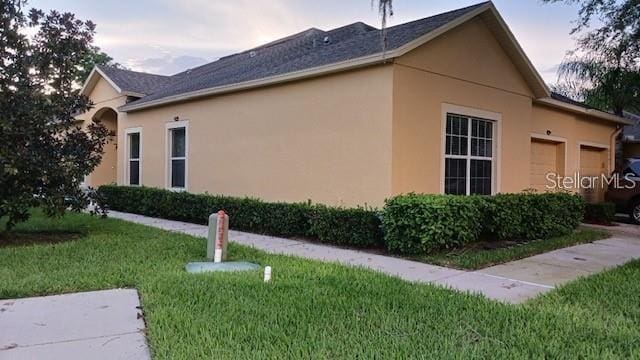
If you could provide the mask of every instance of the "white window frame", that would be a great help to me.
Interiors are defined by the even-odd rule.
[[[499,113],[454,104],[442,103],[441,142],[441,160],[440,183],[440,193],[445,195],[445,166],[447,158],[458,159],[466,159],[466,195],[470,195],[471,169],[471,160],[491,160],[492,170],[491,195],[499,194],[501,184],[500,180],[501,168],[501,151],[502,115]],[[469,118],[467,142],[467,155],[450,155],[446,154],[446,127],[448,114],[461,115]],[[471,126],[472,118],[489,121],[493,122],[492,131],[492,157],[471,156]]]
[[[188,183],[189,165],[188,167],[189,159],[189,120],[181,120],[179,121],[175,121],[167,122],[165,126],[165,188],[174,191],[187,191],[189,182]],[[183,128],[185,129],[185,157],[171,157],[172,139],[172,129]],[[171,181],[172,174],[171,171],[172,167],[171,164],[172,160],[184,160],[185,164],[185,174],[184,187],[171,187]]]
[[[124,132],[125,132],[125,184],[128,186],[142,186],[142,158],[143,144],[142,127],[137,127],[133,128],[126,128]],[[139,134],[139,158],[137,159],[138,163],[138,169],[139,185],[131,185],[130,180],[130,163],[132,159],[130,157],[130,134]]]

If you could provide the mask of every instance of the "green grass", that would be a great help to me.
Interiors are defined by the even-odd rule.
[[[579,244],[591,242],[609,237],[609,233],[603,231],[587,229],[580,229],[572,234],[548,239],[536,240],[525,242],[516,242],[507,244],[503,247],[486,247],[476,244],[462,249],[428,255],[413,257],[414,260],[447,267],[471,270],[479,269],[527,257],[546,252]]]
[[[148,326],[148,336],[154,359],[262,358],[461,358],[640,358],[640,262],[634,262],[612,271],[581,280],[522,305],[508,305],[428,285],[413,284],[367,270],[267,254],[231,243],[229,247],[231,259],[242,259],[273,267],[273,283],[264,284],[259,272],[187,275],[183,268],[186,262],[203,259],[205,252],[204,239],[166,232],[112,219],[100,219],[73,213],[61,220],[49,221],[39,217],[19,226],[17,230],[62,231],[81,229],[84,235],[74,241],[45,245],[0,248],[0,299],[133,286],[139,290]]]

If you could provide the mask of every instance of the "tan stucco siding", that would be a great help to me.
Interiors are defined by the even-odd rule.
[[[126,103],[126,96],[119,94],[106,80],[101,78],[96,83],[94,87],[88,95],[94,105],[89,111],[78,116],[77,119],[82,121],[82,126],[86,127],[94,118],[99,117],[107,128],[117,134],[119,133],[118,128],[124,114],[117,111],[118,108]],[[121,171],[117,163],[117,157],[116,152],[119,136],[112,137],[105,147],[102,162],[85,180],[86,184],[95,187],[105,184],[116,182],[117,176],[114,175]],[[113,110],[118,116],[114,116],[110,111],[104,111],[108,109]]]
[[[206,192],[236,196],[252,196],[273,201],[305,201],[309,199],[315,202],[337,205],[380,205],[391,193],[391,101],[392,67],[388,65],[358,70],[309,80],[205,99],[127,114],[126,120],[119,129],[122,138],[125,128],[142,127],[142,181],[144,185],[164,188],[166,184],[166,124],[176,117],[188,121],[188,191],[198,193]],[[124,164],[124,151],[119,149],[119,158]]]
[[[607,163],[605,167],[605,173],[612,170],[611,163],[612,159],[609,151],[611,138],[616,129],[616,125],[613,123],[590,118],[537,104],[533,104],[531,133],[535,136],[558,138],[566,143],[566,153],[565,176],[572,176],[580,171],[580,149],[581,145],[591,147],[601,148],[605,153],[605,158]]]
[[[531,92],[522,78],[481,20],[476,19],[397,59],[394,65],[393,150],[393,194],[411,192],[441,193],[444,176],[442,167],[444,134],[443,123],[443,105],[450,104],[499,114],[501,118],[496,124],[498,145],[495,161],[494,192],[517,192],[529,187],[529,134],[531,111]]]
[[[480,18],[476,18],[443,34],[424,45],[406,54],[397,60],[398,63],[424,71],[470,82],[501,90],[532,97],[532,91],[511,60],[506,54],[499,43],[485,24]]]

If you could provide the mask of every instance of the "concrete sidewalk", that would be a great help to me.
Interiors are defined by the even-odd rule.
[[[150,358],[144,334],[145,325],[140,315],[138,294],[136,290],[126,289],[109,290],[29,298],[0,300],[0,360],[39,359],[94,359],[124,359],[141,360]]]
[[[243,245],[250,246],[269,253],[289,255],[324,261],[335,262],[353,266],[362,266],[410,281],[431,283],[460,290],[483,294],[489,298],[511,303],[519,303],[552,289],[557,285],[619,265],[635,258],[640,258],[640,239],[620,233],[611,238],[588,244],[579,245],[476,271],[463,271],[387,256],[288,239],[229,230],[229,240]],[[109,216],[166,230],[184,233],[199,237],[207,237],[207,226],[155,218],[133,214],[110,211]]]

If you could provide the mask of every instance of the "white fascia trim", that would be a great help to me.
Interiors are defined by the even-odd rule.
[[[118,111],[129,112],[176,102],[191,100],[197,98],[254,88],[333,73],[386,62],[405,54],[481,14],[488,11],[494,16],[518,54],[524,61],[529,71],[533,74],[537,81],[537,85],[543,90],[543,95],[549,98],[550,92],[541,76],[523,50],[493,4],[490,2],[475,9],[440,27],[396,49],[387,52],[370,55],[337,63],[265,78],[233,84],[198,90],[154,100],[137,105],[133,104],[120,107]]]
[[[534,100],[535,102],[546,105],[552,107],[557,108],[584,115],[590,116],[624,125],[633,125],[634,123],[627,119],[602,111],[594,109],[589,109],[574,105],[550,98],[543,98]]]
[[[146,102],[138,105],[134,104],[121,106],[118,111],[127,112],[134,111],[170,103],[179,102],[214,95],[250,89],[259,87],[328,74],[384,62],[397,56],[391,52],[387,52],[384,57],[381,53],[324,66],[292,72],[265,78],[227,85],[193,91]]]
[[[491,1],[488,5],[491,12],[497,20],[501,28],[507,35],[511,43],[514,47],[519,56],[523,59],[528,69],[534,76],[538,84],[543,90],[545,96],[550,98],[551,93],[548,87],[542,77],[533,64],[520,45],[515,36],[511,31],[507,24]]]
[[[490,2],[410,42],[394,50],[362,57],[328,65],[297,71],[256,80],[204,89],[176,95],[154,100],[140,104],[124,105],[118,109],[124,112],[139,110],[175,102],[190,100],[195,98],[208,96],[249,89],[264,86],[328,74],[386,62],[402,55],[426,43],[440,35],[464,23],[487,10],[491,9],[495,10]]]
[[[96,76],[100,75],[102,77],[120,94],[123,93],[122,89],[118,86],[101,70],[95,65],[89,76],[85,82],[80,92],[81,94],[86,95],[89,90],[94,86],[97,81]]]

